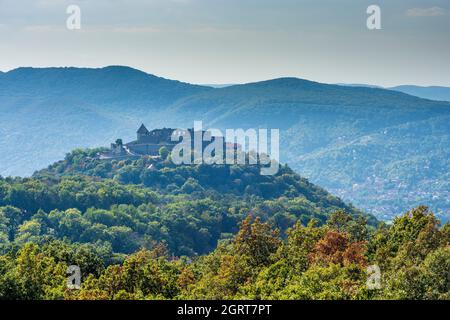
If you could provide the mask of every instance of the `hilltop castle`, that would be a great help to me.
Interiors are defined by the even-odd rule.
[[[155,156],[159,155],[159,151],[162,147],[166,147],[170,151],[178,142],[171,141],[171,135],[176,129],[165,128],[161,129],[157,129],[149,131],[143,123],[137,131],[137,140],[124,144],[121,139],[116,140],[116,142],[111,144],[110,151],[100,154],[100,158],[106,159],[109,158],[118,158],[148,155]]]
[[[174,132],[180,135],[182,134],[182,130],[169,128],[157,129],[149,131],[143,123],[137,131],[137,140],[124,144],[121,139],[117,139],[116,142],[111,144],[110,150],[99,155],[100,159],[124,158],[144,156],[159,156],[159,151],[163,146],[170,152],[179,141],[172,141],[171,138]],[[237,144],[231,144],[223,142],[225,150],[235,150],[238,148]],[[194,129],[187,129],[191,135],[194,133]],[[212,142],[215,139],[224,139],[221,137],[212,137]],[[205,142],[202,147],[205,148],[206,144]],[[201,134],[205,134],[204,130]],[[193,140],[192,142],[192,149],[193,147]]]

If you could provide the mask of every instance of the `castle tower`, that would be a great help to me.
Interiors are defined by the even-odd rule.
[[[141,141],[143,137],[147,136],[149,133],[148,129],[146,128],[144,124],[141,124],[141,125],[137,132],[137,140],[140,141]]]

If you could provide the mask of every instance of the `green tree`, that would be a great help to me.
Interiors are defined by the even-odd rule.
[[[234,248],[237,254],[248,257],[250,265],[257,267],[269,264],[273,259],[272,255],[276,252],[281,243],[279,239],[279,230],[273,230],[268,223],[262,223],[260,218],[256,217],[252,223],[252,216],[248,216],[241,224],[241,228],[236,236],[234,243]]]
[[[159,149],[159,154],[161,158],[161,159],[166,160],[170,153],[168,149],[166,149],[168,148],[164,146]]]
[[[8,220],[7,224],[8,228],[8,240],[12,242],[13,241],[14,241],[16,231],[25,218],[23,211],[18,208],[11,206],[6,206],[4,207],[0,207],[0,214]]]

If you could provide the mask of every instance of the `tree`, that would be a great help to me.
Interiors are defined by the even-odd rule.
[[[38,221],[34,220],[31,220],[24,222],[19,228],[16,239],[18,243],[36,242],[39,238],[41,231],[42,226],[41,225]]]
[[[446,246],[438,249],[427,256],[421,267],[421,271],[423,275],[423,280],[425,288],[425,299],[441,299],[450,300],[450,246]]]
[[[323,237],[325,232],[324,228],[318,228],[316,220],[311,220],[306,227],[303,227],[299,221],[293,227],[287,231],[288,236],[287,243],[283,248],[282,256],[287,262],[294,273],[301,273],[307,270],[310,265],[310,255],[319,240]]]
[[[443,235],[443,239],[442,241],[444,245],[450,245],[450,222],[448,222],[444,224],[444,225],[441,229],[442,237]]]
[[[9,242],[9,233],[10,229],[9,224],[9,220],[2,211],[1,213],[0,211],[0,244],[4,244],[8,242]]]
[[[331,213],[331,214],[327,222],[327,225],[331,228],[339,232],[349,231],[348,230],[351,221],[353,220],[352,217],[343,210],[338,210]]]
[[[159,149],[159,154],[161,158],[161,159],[166,160],[170,153],[168,149],[166,149],[168,148],[164,146]]]
[[[234,243],[234,247],[237,254],[243,255],[249,258],[250,265],[257,267],[263,266],[269,264],[272,260],[272,256],[277,250],[281,243],[279,239],[279,234],[278,230],[273,230],[268,223],[262,223],[260,218],[256,217],[252,224],[252,217],[248,216],[241,224],[241,228],[236,236]]]
[[[318,241],[310,256],[311,260],[316,264],[325,266],[330,264],[347,265],[356,264],[365,267],[367,260],[365,256],[366,250],[366,246],[364,242],[350,242],[349,235],[345,233],[341,233],[331,230],[330,230],[325,234],[324,238]]]
[[[66,284],[66,270],[67,266],[61,263],[56,263],[54,259],[43,254],[35,244],[26,244],[18,253],[14,272],[19,280],[22,288],[22,296],[18,299],[30,299],[61,298],[63,297],[63,290]]]
[[[0,207],[0,213],[9,220],[8,225],[9,225],[8,236],[10,242],[14,241],[15,234],[19,226],[23,221],[25,219],[25,215],[23,211],[18,208],[11,206],[6,206],[4,207]]]

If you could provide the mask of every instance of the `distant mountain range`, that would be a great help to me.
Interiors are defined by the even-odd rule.
[[[392,87],[384,87],[376,85],[366,84],[354,84],[338,83],[338,85],[356,87],[376,88],[381,89],[386,89],[401,92],[418,97],[432,100],[443,101],[450,101],[450,87],[434,86],[428,86],[428,87],[412,85],[404,85]],[[205,84],[205,86],[216,88],[223,88],[235,85],[236,84]]]
[[[441,101],[450,101],[450,87],[435,86],[431,86],[423,87],[425,86],[408,85],[404,85],[384,88],[380,86],[373,85],[367,84],[347,84],[341,83],[338,85],[357,87],[366,87],[392,90],[405,93],[411,95],[422,98],[427,99]]]
[[[221,128],[237,128],[264,127],[281,129],[281,155],[283,160],[305,177],[360,207],[386,220],[418,204],[427,204],[445,218],[449,216],[450,146],[450,103],[422,99],[396,91],[377,88],[330,85],[294,78],[283,78],[253,83],[216,88],[189,84],[157,77],[128,67],[113,66],[99,69],[55,68],[20,68],[0,75],[0,148],[1,152],[0,175],[31,175],[34,171],[62,158],[66,152],[78,147],[106,146],[119,137],[126,141],[134,139],[136,130],[143,121],[149,128],[170,127],[191,127],[194,120],[203,120],[205,125]]]
[[[419,97],[433,100],[444,101],[450,101],[450,87],[432,86],[426,87],[410,85],[404,85],[400,86],[396,86],[388,89],[405,93]]]

